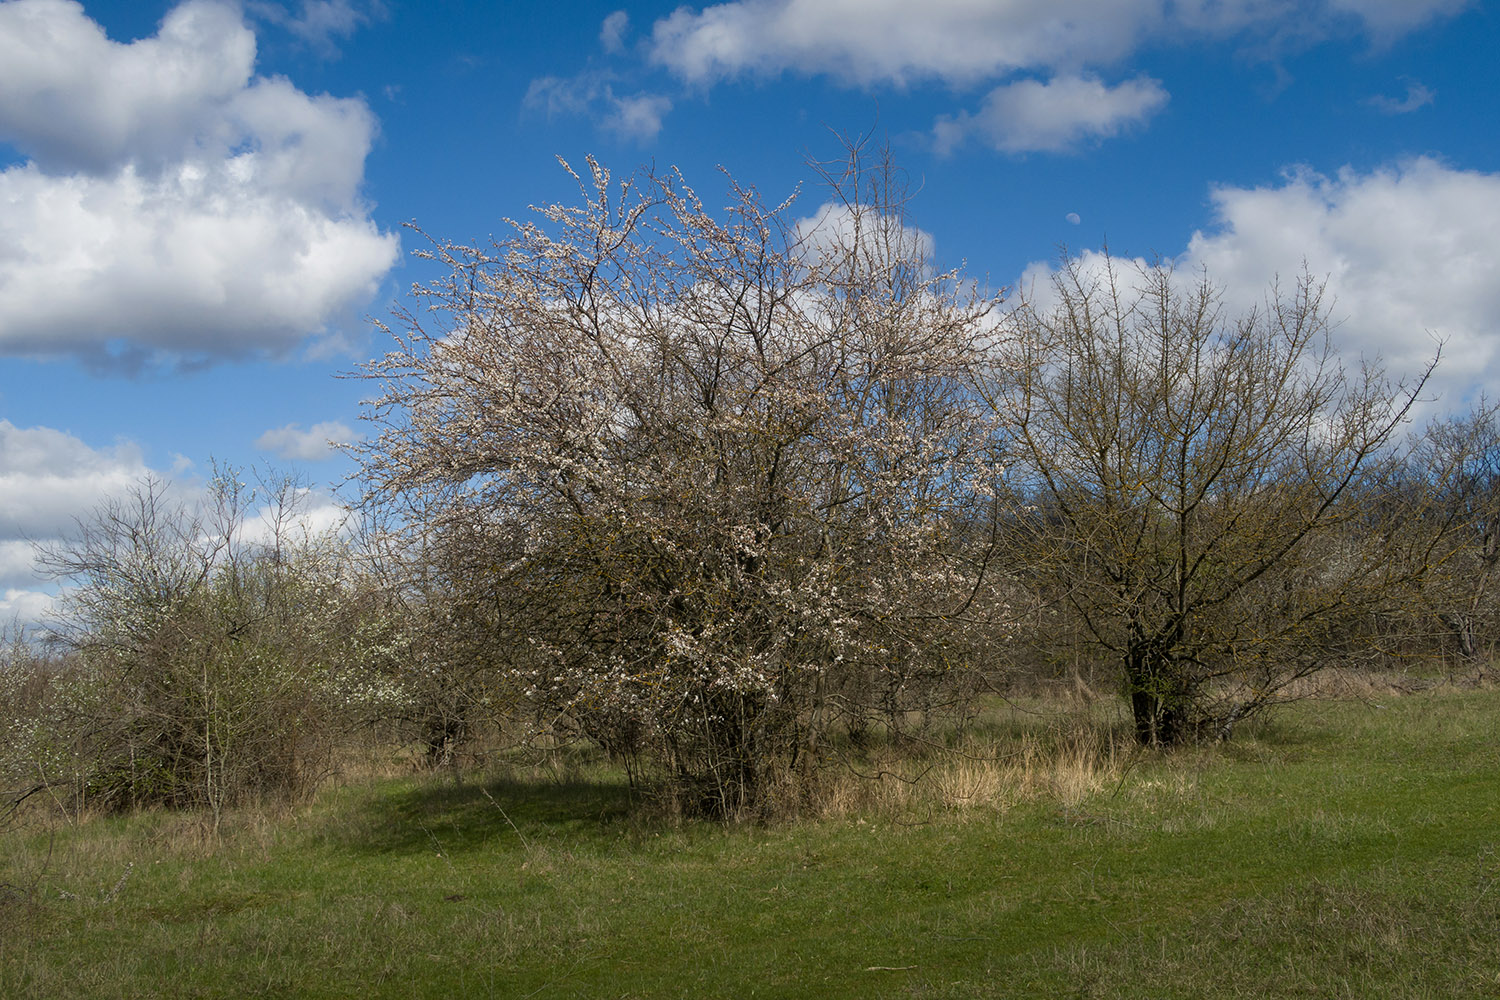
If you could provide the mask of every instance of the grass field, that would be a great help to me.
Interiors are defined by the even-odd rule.
[[[0,993],[4,997],[1082,997],[1500,997],[1500,690],[1298,703],[1225,745],[1160,756],[1110,750],[1046,718],[1017,716],[999,736],[1004,761],[942,760],[916,787],[891,779],[856,787],[846,803],[819,818],[731,827],[643,818],[599,768],[494,777],[381,779],[330,789],[310,805],[277,815],[251,811],[229,817],[216,839],[202,835],[201,819],[158,813],[69,824],[36,815],[0,843]]]

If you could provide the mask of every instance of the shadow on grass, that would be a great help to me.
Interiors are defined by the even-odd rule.
[[[1254,744],[1268,749],[1285,750],[1306,750],[1336,742],[1337,736],[1333,728],[1323,719],[1318,718],[1313,707],[1300,702],[1290,702],[1267,708],[1236,726],[1229,740],[1223,742],[1227,746],[1246,746]]]
[[[592,839],[613,840],[612,831],[633,814],[632,794],[624,782],[583,779],[552,781],[489,777],[457,783],[450,778],[428,776],[400,786],[373,789],[328,829],[331,840],[352,851],[369,854],[430,852],[437,843],[446,854],[560,839],[577,843]]]

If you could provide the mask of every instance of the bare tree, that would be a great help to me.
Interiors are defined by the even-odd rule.
[[[895,171],[861,169],[857,150],[833,175],[837,200],[818,225],[793,223],[789,203],[766,205],[754,191],[731,184],[728,210],[714,214],[679,175],[646,173],[618,183],[592,160],[577,205],[550,205],[489,250],[438,244],[428,254],[452,274],[421,291],[426,315],[407,315],[395,350],[365,370],[385,391],[369,415],[382,431],[362,452],[372,502],[399,506],[414,536],[461,535],[471,552],[458,585],[484,607],[508,673],[545,726],[575,730],[622,757],[668,773],[686,804],[725,814],[763,802],[766,776],[816,759],[832,722],[885,708],[893,720],[962,674],[962,654],[942,640],[982,577],[987,553],[959,543],[955,529],[976,481],[993,477],[994,418],[967,389],[971,366],[992,332],[991,301],[930,268],[923,239],[907,222]]]
[[[1354,619],[1398,594],[1399,579],[1414,564],[1393,558],[1393,519],[1372,519],[1367,486],[1389,460],[1389,447],[1427,375],[1397,387],[1370,370],[1351,376],[1329,353],[1327,313],[1318,284],[1304,277],[1285,297],[1273,290],[1262,310],[1227,317],[1208,278],[1188,282],[1166,267],[1142,267],[1126,281],[1107,257],[1097,267],[1066,259],[1052,284],[1053,307],[1024,304],[1012,314],[1015,353],[991,400],[1010,423],[1018,454],[1010,478],[1020,512],[1009,529],[1038,585],[1073,626],[1057,630],[1118,662],[1142,743],[1168,745],[1206,732],[1227,738],[1236,722],[1277,699],[1292,681],[1358,650]]]
[[[335,535],[310,532],[298,523],[296,508],[305,491],[293,480],[265,476],[258,488],[244,484],[234,470],[218,469],[200,503],[176,496],[163,481],[148,478],[124,496],[105,499],[68,539],[39,549],[38,566],[66,582],[53,637],[73,654],[34,707],[23,752],[42,781],[71,791],[77,801],[113,808],[152,803],[208,807],[217,819],[223,807],[248,796],[297,794],[322,775],[341,732],[341,712],[364,695],[370,622]]]
[[[1497,420],[1497,407],[1482,402],[1466,415],[1433,421],[1420,436],[1404,487],[1426,498],[1420,520],[1413,523],[1412,530],[1431,540],[1425,558],[1432,569],[1425,577],[1422,592],[1426,609],[1451,639],[1450,648],[1470,664],[1481,664],[1496,638],[1497,615],[1495,581],[1500,564],[1500,424]]]

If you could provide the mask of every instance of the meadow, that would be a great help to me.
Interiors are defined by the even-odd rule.
[[[38,802],[0,835],[0,996],[9,997],[994,997],[1500,997],[1500,688],[1440,688],[1411,694],[1369,684],[1355,694],[1299,702],[1253,722],[1228,743],[1161,752],[1132,746],[1124,706],[1105,699],[1086,709],[1040,701],[1000,704],[958,750],[852,759],[800,818],[739,825],[678,819],[638,802],[606,762],[576,755],[460,773],[408,773],[389,760],[381,773],[331,782],[303,805],[230,811],[213,832],[200,814],[156,811],[77,818]]]

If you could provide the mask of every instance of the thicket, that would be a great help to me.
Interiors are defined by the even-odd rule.
[[[71,539],[39,550],[38,565],[71,583],[51,624],[46,648],[16,637],[0,670],[0,699],[4,777],[15,798],[43,791],[68,812],[153,805],[205,807],[216,819],[224,807],[259,797],[282,798],[304,794],[334,766],[336,753],[368,719],[388,712],[398,693],[379,664],[391,651],[393,629],[377,591],[359,584],[348,551],[335,533],[312,533],[299,522],[297,508],[306,491],[285,478],[248,486],[231,470],[217,470],[202,499],[192,503],[150,478],[122,497],[108,499],[79,523]]]
[[[616,179],[591,160],[574,203],[548,206],[486,249],[435,242],[425,252],[448,276],[420,289],[387,354],[363,370],[379,388],[363,460],[365,533],[297,534],[293,487],[262,496],[221,475],[200,507],[173,502],[158,482],[104,505],[41,562],[74,585],[54,626],[57,656],[16,644],[0,672],[7,787],[115,807],[154,802],[219,808],[244,796],[297,794],[330,767],[340,747],[373,725],[434,764],[453,762],[479,739],[535,749],[584,740],[620,761],[633,781],[686,811],[733,817],[787,809],[816,794],[824,769],[874,740],[929,744],[961,725],[978,698],[1082,670],[1126,699],[1141,744],[1229,738],[1240,721],[1303,691],[1302,679],[1330,667],[1436,655],[1482,672],[1496,638],[1500,433],[1492,407],[1406,430],[1430,368],[1404,384],[1338,363],[1320,286],[1306,277],[1247,315],[1227,314],[1209,278],[1103,259],[1064,259],[1050,287],[1004,299],[932,264],[929,239],[910,224],[899,171],[853,152],[824,171],[833,200],[811,219],[731,182],[728,208],[712,209],[677,173]]]

